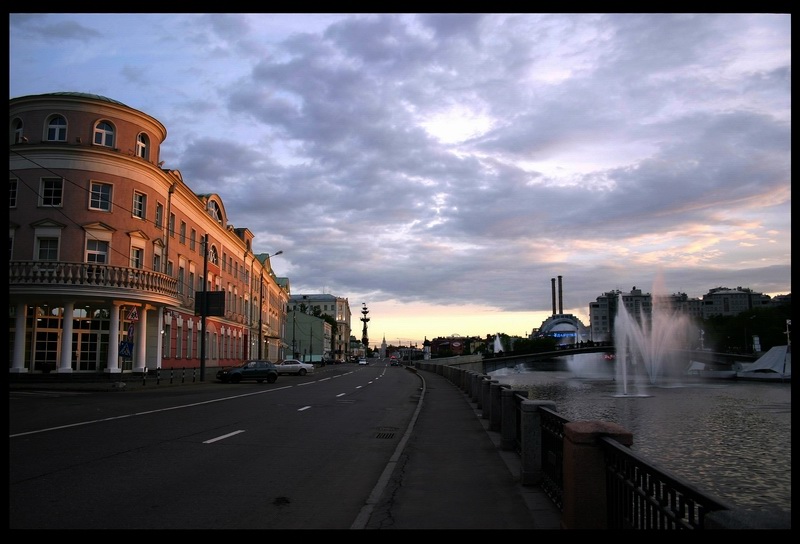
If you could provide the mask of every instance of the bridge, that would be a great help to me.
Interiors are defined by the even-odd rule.
[[[503,356],[483,358],[483,372],[487,373],[502,368],[512,368],[520,364],[544,361],[554,358],[578,354],[595,353],[604,353],[615,354],[616,348],[612,343],[601,343],[590,346],[574,347],[572,345],[553,351],[523,354],[516,355],[512,353]],[[723,366],[730,366],[737,362],[753,362],[761,355],[734,354],[701,350],[674,350],[677,352],[686,355],[687,362],[691,360]]]

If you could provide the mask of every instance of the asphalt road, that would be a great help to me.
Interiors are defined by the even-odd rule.
[[[419,398],[420,380],[413,372],[381,363],[364,366],[347,365],[324,367],[311,376],[281,376],[275,384],[244,383],[231,385],[209,382],[194,386],[118,392],[12,390],[9,394],[9,529],[350,529],[383,473],[413,415]]]

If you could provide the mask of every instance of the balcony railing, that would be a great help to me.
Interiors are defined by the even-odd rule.
[[[67,286],[131,290],[178,298],[177,279],[162,273],[136,268],[112,266],[90,263],[80,263],[49,261],[9,261],[9,286],[12,291],[19,286]]]

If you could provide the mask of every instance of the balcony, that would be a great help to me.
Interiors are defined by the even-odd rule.
[[[166,304],[180,304],[180,298],[177,288],[177,279],[165,274],[144,269],[83,263],[48,261],[9,261],[9,290],[11,295],[42,295],[53,294],[75,296],[102,296],[125,297]]]

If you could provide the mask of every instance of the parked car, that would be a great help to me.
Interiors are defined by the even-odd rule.
[[[392,359],[390,365],[391,366],[400,366],[400,362],[396,359]]]
[[[368,363],[367,359],[363,358],[361,358],[358,360],[358,364],[361,365],[368,365]]]
[[[272,383],[276,382],[278,375],[278,370],[273,362],[266,360],[248,360],[239,366],[220,369],[216,376],[218,380],[224,383],[238,383],[244,380],[254,380],[258,383],[262,383],[265,381]]]
[[[288,359],[279,362],[275,365],[279,374],[291,374],[303,376],[314,372],[314,365],[312,364],[306,363],[296,359]]]

